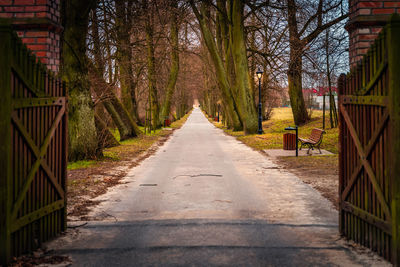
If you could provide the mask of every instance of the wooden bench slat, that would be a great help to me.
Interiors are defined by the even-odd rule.
[[[315,148],[313,147],[317,147],[321,154],[321,151],[319,147],[322,142],[322,137],[325,132],[326,131],[317,128],[313,128],[315,129],[312,129],[310,136],[307,140],[307,138],[298,138],[302,144],[300,149],[304,146],[302,145],[306,145],[310,148],[309,149],[307,153],[309,153],[309,150]]]

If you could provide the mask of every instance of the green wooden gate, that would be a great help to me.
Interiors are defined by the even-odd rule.
[[[1,23],[0,29],[0,176],[0,264],[6,264],[12,257],[28,252],[55,235],[66,229],[66,193],[67,135],[67,102],[65,85],[41,64],[35,58],[7,24]]]
[[[400,139],[400,21],[399,16],[395,15],[381,33],[360,64],[347,75],[342,75],[339,79],[340,135],[340,155],[339,159],[340,171],[339,189],[340,215],[339,225],[341,234],[354,241],[370,248],[397,265],[400,265]]]

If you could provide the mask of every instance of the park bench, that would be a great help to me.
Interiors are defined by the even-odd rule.
[[[300,150],[301,150],[303,146],[308,146],[309,150],[308,148],[307,154],[309,154],[309,152],[312,148],[313,151],[316,147],[319,151],[321,155],[322,153],[320,149],[320,146],[322,142],[322,138],[325,131],[317,128],[314,128],[311,133],[310,137],[307,139],[303,138],[299,138],[299,140],[301,143],[301,145]]]

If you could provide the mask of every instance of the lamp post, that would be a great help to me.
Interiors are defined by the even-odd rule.
[[[259,97],[258,114],[258,134],[262,134],[263,133],[262,126],[262,110],[261,93],[261,80],[263,72],[259,67],[256,73],[258,78],[259,84]]]
[[[218,122],[220,122],[220,104],[217,104],[218,118]]]

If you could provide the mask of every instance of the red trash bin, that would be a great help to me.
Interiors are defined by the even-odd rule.
[[[283,134],[283,149],[286,150],[295,150],[296,148],[296,134],[290,133],[287,133]]]

